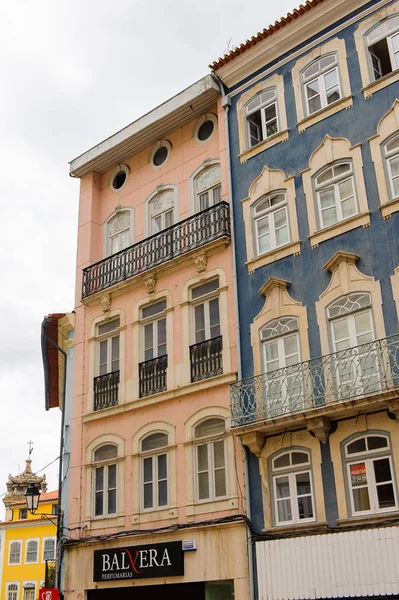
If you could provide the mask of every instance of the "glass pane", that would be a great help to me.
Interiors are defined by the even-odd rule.
[[[103,492],[100,492],[95,494],[95,516],[98,516],[103,514]]]
[[[99,461],[111,459],[117,457],[117,447],[113,445],[105,445],[95,451],[94,455],[94,459],[95,461]]]
[[[109,465],[108,468],[108,489],[116,488],[116,465]]]
[[[314,98],[318,98],[320,102],[319,92],[320,92],[319,82],[317,79],[312,82],[306,85],[307,98],[310,100],[310,99]]]
[[[198,470],[200,471],[204,471],[208,470],[208,446],[206,445],[201,445],[197,447],[198,466]]]
[[[290,465],[290,455],[291,454],[287,453],[279,457],[274,460],[274,468],[279,468],[286,467]]]
[[[276,231],[276,246],[280,246],[289,242],[289,231],[287,226],[285,226],[280,229]]]
[[[311,114],[321,109],[321,101],[320,96],[316,96],[308,100],[308,110],[309,114]]]
[[[197,439],[199,438],[222,434],[225,430],[225,421],[222,419],[214,418],[212,419],[208,419],[199,424],[195,429],[195,438]]]
[[[264,217],[262,218],[257,220],[258,237],[267,234],[269,231],[269,219],[268,217]]]
[[[302,473],[295,475],[296,479],[297,495],[307,495],[311,493],[310,477],[310,473],[308,472],[306,473]]]
[[[251,147],[262,141],[263,137],[262,133],[261,120],[261,112],[260,110],[254,113],[253,113],[247,117],[248,122],[249,126],[249,144]]]
[[[143,481],[146,482],[150,482],[153,480],[153,476],[152,461],[153,463],[152,457],[148,457],[150,458],[145,458],[143,461]]]
[[[153,323],[151,323],[144,326],[144,342],[145,356],[145,360],[149,360],[153,358]]]
[[[194,307],[195,325],[195,331],[196,337],[195,342],[198,343],[205,340],[205,320],[204,305],[202,304]]]
[[[173,224],[173,210],[172,210],[165,212],[165,228],[168,228],[172,226]]]
[[[337,219],[336,208],[334,207],[322,211],[322,225],[323,227],[327,227],[336,223]]]
[[[334,169],[331,168],[327,169],[321,174],[317,177],[317,183],[319,184],[328,181],[333,178],[333,170]]]
[[[275,227],[277,228],[281,227],[285,225],[287,220],[287,216],[285,208],[282,210],[275,211],[274,216]]]
[[[209,498],[209,485],[208,474],[207,472],[205,473],[201,473],[198,475],[199,497],[200,500]]]
[[[370,313],[371,312],[367,311],[356,315],[354,315],[354,318],[357,337],[361,334],[368,333],[371,329]]]
[[[119,370],[119,336],[112,338],[112,353],[111,360],[112,360],[111,367],[111,371],[115,371]]]
[[[117,490],[113,489],[108,491],[108,514],[112,514],[116,513],[116,491]]]
[[[320,203],[320,205],[322,209],[336,205],[335,204],[335,200],[334,189],[330,188],[319,193]]]
[[[343,219],[349,218],[351,216],[357,213],[357,209],[355,199],[354,197],[351,198],[343,201],[341,205]]]
[[[292,520],[291,501],[288,499],[281,501],[281,500],[277,502],[278,518],[278,522],[281,523],[285,522],[290,521]]]
[[[210,324],[211,328],[219,324],[220,320],[219,315],[219,303],[218,298],[217,298],[210,301],[209,304],[210,320]]]
[[[298,340],[296,333],[295,335],[289,336],[284,338],[284,344],[285,354],[286,358],[293,355],[298,356],[298,348],[297,344]]]
[[[324,75],[324,82],[326,91],[329,90],[334,87],[338,85],[337,71],[336,69],[332,69],[334,70],[330,71]]]
[[[166,319],[162,319],[157,322],[158,332],[158,346],[164,345],[166,342]]]
[[[158,461],[158,480],[166,479],[167,477],[167,459],[166,454],[162,454],[157,457]]]
[[[393,193],[395,197],[399,196],[399,178],[395,178],[397,179],[393,179]]]
[[[225,470],[226,469],[222,468],[216,470],[214,476],[215,474],[215,497],[219,497],[227,495],[226,494],[226,483]]]
[[[162,230],[162,219],[161,215],[157,215],[159,216],[153,217],[152,222],[152,233],[155,234]]]
[[[142,442],[142,451],[152,450],[163,447],[168,445],[168,435],[164,433],[155,433],[146,437]]]
[[[399,175],[399,156],[392,158],[389,162],[392,176],[395,177]]]
[[[362,487],[364,488],[356,489],[352,490],[354,503],[354,508],[355,512],[370,510],[370,504],[369,500],[368,487]]]
[[[289,485],[289,480],[288,476],[284,476],[286,477],[280,477],[276,478],[276,494],[278,499],[281,498],[286,498],[290,496]]]
[[[367,484],[367,474],[365,461],[360,463],[350,465],[350,474],[352,487],[356,487],[363,486]]]
[[[271,235],[267,234],[259,238],[258,242],[259,246],[259,253],[261,254],[270,250],[271,246],[270,240],[270,236]]]
[[[352,178],[349,178],[339,184],[339,191],[341,200],[353,196],[353,185]]]
[[[348,319],[343,319],[336,321],[333,323],[333,327],[334,337],[336,343],[342,340],[345,340],[349,338],[348,321]]]
[[[279,342],[275,341],[274,342],[270,342],[265,345],[266,351],[266,361],[268,362],[278,360],[278,343]]]
[[[320,66],[322,70],[332,64],[334,64],[336,60],[336,56],[334,55],[328,55],[330,56],[323,57],[320,61]]]
[[[382,448],[389,448],[388,441],[385,437],[375,436],[369,436],[367,439],[367,445],[369,450],[374,450]]]
[[[225,466],[224,447],[224,443],[225,442],[221,441],[220,442],[216,442],[213,444],[214,452],[214,464],[215,468],[220,468]]]
[[[221,200],[221,185],[219,185],[213,188],[213,203],[214,205],[220,202]]]
[[[308,519],[313,518],[313,513],[312,498],[309,494],[309,496],[305,496],[300,498],[298,498],[298,508],[299,518],[302,519]]]
[[[304,77],[306,78],[310,77],[318,72],[320,68],[320,62],[318,61],[316,61],[304,71]]]
[[[255,109],[260,106],[262,100],[261,99],[261,95],[257,95],[254,99],[249,102],[247,106],[247,112],[249,112]]]
[[[271,197],[267,197],[267,198],[257,203],[257,204],[254,211],[256,215],[261,213],[271,207],[273,203]]]
[[[348,455],[366,451],[366,439],[364,438],[360,438],[351,443],[347,446],[347,453]]]
[[[390,463],[388,458],[378,459],[373,461],[374,467],[375,479],[377,484],[380,483],[390,481],[392,480],[392,476],[391,472]]]
[[[166,506],[168,502],[167,495],[167,482],[165,479],[164,481],[160,481],[158,484],[158,506]]]
[[[200,211],[205,210],[208,208],[209,208],[209,192],[205,192],[199,195],[199,209]]]
[[[307,454],[303,452],[292,452],[292,464],[295,465],[301,464],[309,462],[309,458]]]
[[[273,121],[269,121],[266,125],[266,136],[269,137],[277,133],[278,129],[277,121],[276,119]]]
[[[103,490],[104,484],[104,467],[100,467],[95,469],[95,491],[99,491]]]
[[[120,319],[118,318],[111,321],[102,324],[98,326],[98,335],[102,335],[110,332],[115,330],[115,329],[119,328],[120,324]]]
[[[153,504],[153,485],[152,483],[148,483],[144,485],[143,493],[144,492],[143,497],[144,495],[143,501],[144,499],[144,508],[152,508]]]
[[[275,99],[276,95],[276,93],[275,89],[272,89],[262,93],[260,97],[261,99],[261,104],[265,104]]]
[[[396,503],[395,502],[394,492],[392,483],[387,483],[389,484],[385,484],[377,486],[377,490],[378,504],[380,509],[384,509],[388,508],[395,507]]]
[[[155,315],[165,310],[166,308],[166,300],[162,300],[149,306],[142,309],[142,318],[144,319]]]
[[[326,91],[327,104],[331,104],[336,101],[340,99],[340,95],[338,86],[331,88]]]
[[[267,122],[276,118],[276,104],[274,103],[264,109],[265,118]]]
[[[386,144],[385,149],[388,153],[399,148],[399,136],[396,136],[395,138]]]
[[[336,177],[345,173],[351,170],[351,165],[348,163],[344,163],[342,164],[341,164],[334,166],[334,176]]]
[[[107,373],[107,350],[108,342],[109,341],[105,340],[101,342],[100,343],[100,360],[99,358],[100,365],[99,374],[102,375]]]
[[[192,299],[197,299],[197,298],[215,291],[219,288],[219,279],[214,279],[206,283],[196,287],[192,288],[191,293]]]

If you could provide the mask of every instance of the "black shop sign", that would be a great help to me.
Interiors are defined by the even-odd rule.
[[[182,546],[182,542],[172,542],[168,543],[117,548],[94,551],[94,581],[106,581],[123,580],[184,575],[184,563]]]

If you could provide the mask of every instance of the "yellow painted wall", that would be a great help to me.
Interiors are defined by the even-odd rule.
[[[52,506],[56,501],[41,503],[35,515],[28,514],[28,519],[21,521],[19,518],[19,509],[24,507],[24,505],[14,505],[14,521],[8,521],[0,525],[1,529],[5,530],[3,562],[2,569],[2,583],[0,596],[1,600],[8,600],[7,591],[7,585],[10,583],[18,583],[18,593],[17,600],[24,600],[24,584],[29,583],[35,583],[35,600],[38,598],[38,592],[45,577],[45,563],[43,559],[44,541],[47,538],[56,538],[56,525],[51,523],[49,520],[39,518],[42,513],[52,514]],[[37,563],[26,563],[27,540],[34,539],[39,540],[38,550]],[[20,564],[16,565],[15,564],[9,565],[10,543],[13,541],[22,541],[22,546],[21,551]],[[50,517],[55,521],[56,517]]]

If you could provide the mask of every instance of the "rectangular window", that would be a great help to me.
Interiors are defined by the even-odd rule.
[[[197,476],[197,486],[198,500],[201,501],[218,499],[226,496],[227,494],[225,455],[224,440],[197,445],[196,450]]]
[[[274,488],[276,507],[276,518],[277,524],[283,524],[299,522],[307,520],[311,520],[314,518],[311,480],[310,471],[291,473],[284,475],[274,477]]]
[[[391,460],[389,456],[384,456],[376,458],[363,460],[348,464],[348,474],[351,490],[351,501],[353,514],[368,512],[382,512],[391,510],[396,507]]]
[[[165,299],[145,307],[141,310],[141,316],[144,321],[142,325],[142,361],[139,365],[139,395],[142,397],[157,393],[166,390],[167,354],[167,335],[165,309],[166,309],[166,301]]]
[[[19,509],[19,520],[24,520],[28,518],[28,515],[27,508],[22,508],[24,509]]]
[[[12,583],[7,585],[7,600],[18,600],[18,584]]]
[[[95,468],[95,516],[102,516],[111,515],[116,513],[116,464],[108,465]]]
[[[55,539],[51,538],[47,538],[49,539],[44,540],[43,551],[43,561],[50,560],[54,560],[55,556]]]
[[[247,135],[249,148],[272,136],[279,131],[278,112],[277,106],[276,91],[275,87],[262,92],[253,98],[246,106]]]
[[[21,561],[21,542],[12,542],[10,543],[9,564],[19,564]]]
[[[29,540],[27,541],[26,552],[26,562],[29,563],[36,563],[38,559],[38,542],[35,540]]]
[[[144,457],[143,460],[143,509],[152,509],[168,506],[168,480],[167,453]]]

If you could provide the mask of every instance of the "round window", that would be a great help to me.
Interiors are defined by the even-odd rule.
[[[109,178],[109,183],[111,190],[118,192],[126,183],[130,172],[129,166],[122,164],[115,168],[111,174]]]
[[[215,126],[214,122],[211,120],[206,120],[199,128],[197,134],[197,136],[200,141],[205,141],[209,138],[210,138],[214,130]]]
[[[167,147],[166,146],[162,146],[154,153],[153,158],[153,164],[158,167],[162,165],[166,160],[168,156],[169,152]]]
[[[112,186],[115,190],[119,190],[124,184],[126,182],[127,176],[126,172],[124,171],[119,171],[114,177],[112,181]]]

